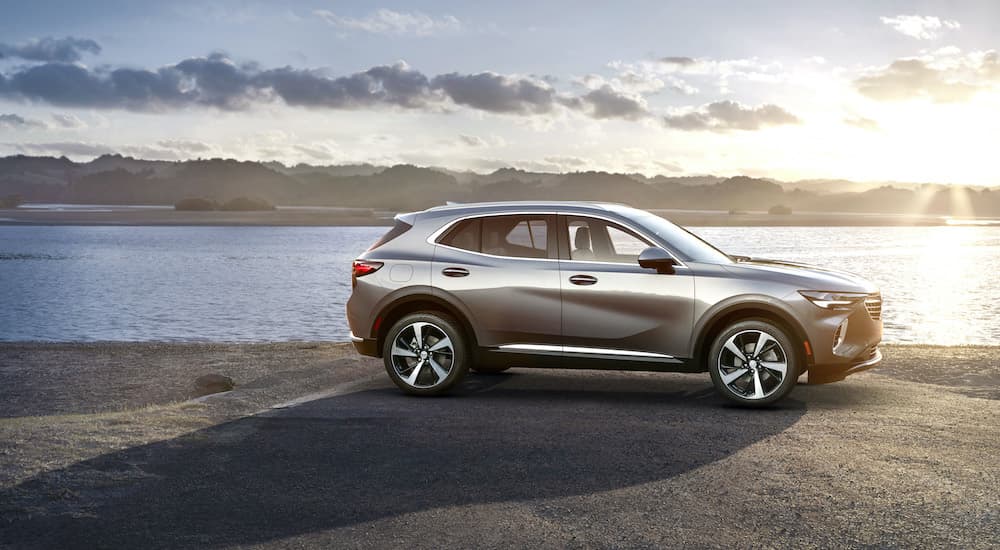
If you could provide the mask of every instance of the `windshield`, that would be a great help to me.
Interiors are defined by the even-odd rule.
[[[663,240],[673,252],[677,253],[683,260],[704,263],[733,263],[732,258],[689,231],[663,218],[642,210],[627,208],[621,212]]]

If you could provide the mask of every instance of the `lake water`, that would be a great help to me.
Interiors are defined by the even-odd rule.
[[[347,340],[349,334],[343,307],[350,292],[350,261],[388,228],[380,227],[5,227],[0,227],[0,341],[181,341]],[[793,260],[850,270],[870,278],[883,288],[885,341],[948,344],[1000,344],[1000,227],[929,227],[700,227],[693,230],[730,253]]]

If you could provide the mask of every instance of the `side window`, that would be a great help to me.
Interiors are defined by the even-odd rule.
[[[567,217],[567,225],[570,260],[610,262],[617,263],[632,263],[636,261],[640,252],[651,245],[645,240],[626,228],[599,219],[579,217]]]
[[[611,247],[611,252],[618,261],[636,262],[638,259],[639,254],[646,248],[651,245],[632,233],[616,226],[608,224],[607,229]]]
[[[438,242],[442,244],[465,250],[480,252],[481,224],[481,219],[474,219],[462,222],[453,228],[442,238]]]
[[[525,247],[540,249],[546,249],[547,228],[544,221],[536,220],[524,220],[519,222],[511,229],[506,238],[507,243]]]
[[[548,239],[549,231],[547,218],[543,216],[534,217],[530,216],[497,216],[484,218],[482,222],[482,252],[493,255],[528,258],[548,258]]]
[[[572,219],[568,219],[569,240],[566,242],[570,243],[570,259],[575,260],[596,260],[593,245],[593,239],[594,229],[591,225],[590,221],[583,219]]]

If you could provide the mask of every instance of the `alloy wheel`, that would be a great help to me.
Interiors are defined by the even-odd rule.
[[[450,373],[455,360],[453,344],[447,334],[439,326],[426,322],[413,322],[398,332],[393,342],[391,351],[392,365],[400,379],[410,386],[416,388],[431,388],[444,382]]]
[[[740,398],[751,400],[765,399],[778,390],[788,373],[788,358],[782,346],[774,336],[762,330],[744,330],[733,335],[726,341],[719,356],[718,367],[721,380],[728,390]]]

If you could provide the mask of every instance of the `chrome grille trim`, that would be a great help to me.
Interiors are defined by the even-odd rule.
[[[880,294],[874,294],[864,300],[865,307],[871,319],[876,320],[881,320],[882,306],[882,299]]]

